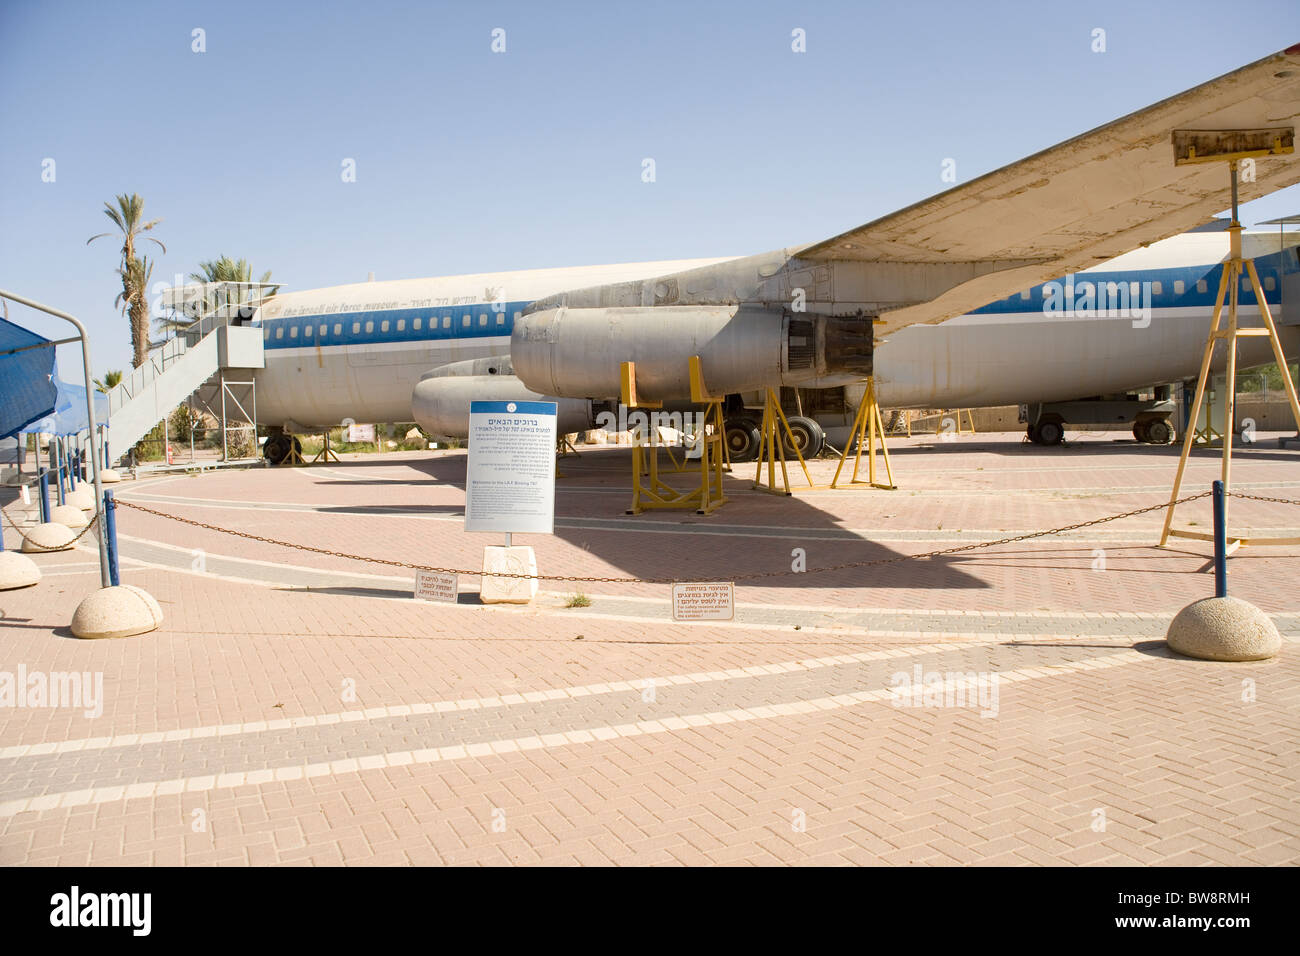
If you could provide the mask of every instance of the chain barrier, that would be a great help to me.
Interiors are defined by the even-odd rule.
[[[74,536],[70,542],[55,549],[48,549],[36,544],[38,551],[61,550],[74,544],[94,527],[99,518],[99,514],[97,512],[82,529]],[[12,528],[25,543],[35,543],[23,533],[23,530],[6,511],[0,508],[0,513]]]
[[[1228,491],[1224,495],[1231,497],[1274,503],[1288,504],[1293,505],[1300,505],[1300,501],[1289,499],[1261,496]]]
[[[1171,502],[1162,502],[1147,507],[1052,529],[921,553],[810,568],[802,572],[787,570],[760,572],[727,577],[734,582],[880,566],[965,552],[1024,541],[1090,527],[1167,508]],[[481,569],[470,570],[430,566],[395,560],[353,554],[280,540],[225,528],[178,516],[115,498],[112,506],[123,507],[204,529],[266,544],[351,560],[413,570],[452,574],[485,575]],[[501,572],[491,572],[485,576],[577,583],[614,583],[671,584],[680,582],[682,578],[617,577],[529,574]],[[1211,492],[1206,491],[1181,498],[1171,503],[1178,505],[1211,496]]]

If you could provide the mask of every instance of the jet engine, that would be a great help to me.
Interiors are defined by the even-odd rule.
[[[508,356],[453,363],[436,368],[422,375],[412,394],[412,417],[429,434],[463,438],[468,437],[468,418],[471,401],[553,401],[557,403],[557,430],[560,435],[591,429],[593,420],[591,401],[580,399],[550,397],[528,389],[514,374]]]
[[[621,395],[621,362],[635,362],[637,394],[643,399],[670,401],[690,398],[689,357],[699,354],[707,389],[718,395],[785,385],[820,389],[863,380],[872,370],[872,329],[870,317],[816,315],[754,305],[583,308],[556,308],[524,315],[514,323],[510,356],[522,384],[539,392],[572,398],[609,399]]]

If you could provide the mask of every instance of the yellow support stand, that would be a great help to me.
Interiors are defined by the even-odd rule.
[[[722,485],[725,456],[725,437],[722,414],[723,397],[710,395],[704,385],[699,356],[692,356],[689,361],[692,401],[706,406],[704,428],[695,439],[701,443],[699,484],[682,492],[659,479],[658,450],[666,447],[660,440],[657,428],[648,425],[644,443],[633,438],[633,502],[627,514],[638,514],[655,509],[694,509],[700,516],[709,514],[727,502]],[[622,401],[627,407],[662,408],[662,403],[637,400],[634,362],[624,362],[621,367]],[[685,462],[678,470],[684,470]]]
[[[1212,446],[1214,442],[1224,439],[1222,433],[1213,426],[1213,396],[1207,396],[1206,413],[1206,422],[1204,428],[1197,427],[1195,422],[1191,422],[1192,440],[1194,445]]]
[[[332,462],[337,462],[341,463],[341,459],[337,455],[331,448],[329,442],[329,433],[327,429],[323,434],[323,446],[321,450],[311,461],[312,464],[323,461],[327,463]],[[298,457],[298,463],[302,463],[302,459],[291,446],[291,457]]]
[[[850,447],[855,448],[853,473],[848,486],[867,486],[887,490],[895,489],[882,419],[874,387],[874,377],[868,377],[865,393],[854,420],[852,435],[841,454],[839,464],[830,485],[831,489],[838,489],[840,475],[849,454]],[[876,453],[877,439],[883,457],[888,483],[883,485],[876,480]],[[868,478],[864,483],[858,477],[865,440],[868,453]]]
[[[802,469],[809,488],[814,486],[802,455],[794,441],[793,435],[775,392],[770,387],[766,392],[764,411],[760,432],[761,436],[757,459],[757,468],[753,488],[773,494],[788,496],[792,495],[787,467],[783,438],[787,438]],[[779,458],[783,485],[778,489],[775,479],[775,465]],[[768,478],[765,486],[761,479],[765,457],[768,471]]]
[[[1171,537],[1209,541],[1214,540],[1212,534],[1173,529],[1172,522],[1190,452],[1197,434],[1196,428],[1210,375],[1210,368],[1214,350],[1219,341],[1227,342],[1227,357],[1221,475],[1225,491],[1230,491],[1238,338],[1255,336],[1268,337],[1279,368],[1295,422],[1300,429],[1300,403],[1265,295],[1253,261],[1242,259],[1241,227],[1237,211],[1237,180],[1238,158],[1229,158],[1232,190],[1232,220],[1228,230],[1230,237],[1230,257],[1223,264],[1210,330],[1204,351],[1193,404],[1188,420],[1191,425],[1186,432],[1159,544],[1163,548]],[[1240,328],[1238,322],[1238,298],[1243,270],[1249,277],[1264,324],[1264,328]],[[1231,552],[1244,545],[1300,545],[1300,538],[1242,538],[1228,535]],[[1220,328],[1226,294],[1228,301],[1228,326]],[[1224,501],[1226,527],[1229,501]],[[1207,414],[1207,430],[1212,416]]]
[[[968,434],[973,435],[976,433],[973,419],[973,412],[969,409],[956,409],[956,435]],[[936,426],[935,434],[938,435],[942,434],[942,427],[946,416],[944,413],[951,410],[944,409],[941,413],[939,420]],[[962,420],[962,414],[963,410],[966,414],[969,427],[969,432],[963,431]],[[910,421],[908,432],[910,438]]]

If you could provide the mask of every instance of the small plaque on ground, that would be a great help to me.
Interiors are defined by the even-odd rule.
[[[696,582],[673,584],[673,621],[713,621],[734,619],[734,586],[732,582]]]
[[[458,597],[458,574],[450,573],[423,571],[417,571],[414,592],[414,598],[418,600],[447,603],[457,603]]]

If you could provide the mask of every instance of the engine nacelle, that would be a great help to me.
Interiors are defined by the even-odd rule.
[[[560,435],[588,430],[592,427],[593,415],[591,401],[546,396],[529,389],[510,371],[510,359],[482,359],[450,364],[424,374],[413,390],[411,406],[413,419],[429,434],[463,438],[468,437],[469,404],[474,401],[553,401],[557,403],[557,430]]]
[[[617,398],[621,392],[621,363],[635,362],[637,395],[650,401],[690,399],[689,356],[700,355],[706,388],[718,395],[780,386],[826,387],[857,381],[871,374],[872,346],[871,318],[858,315],[842,317],[787,312],[755,305],[555,308],[523,316],[514,323],[510,354],[516,374],[530,388],[558,396],[599,399]]]

